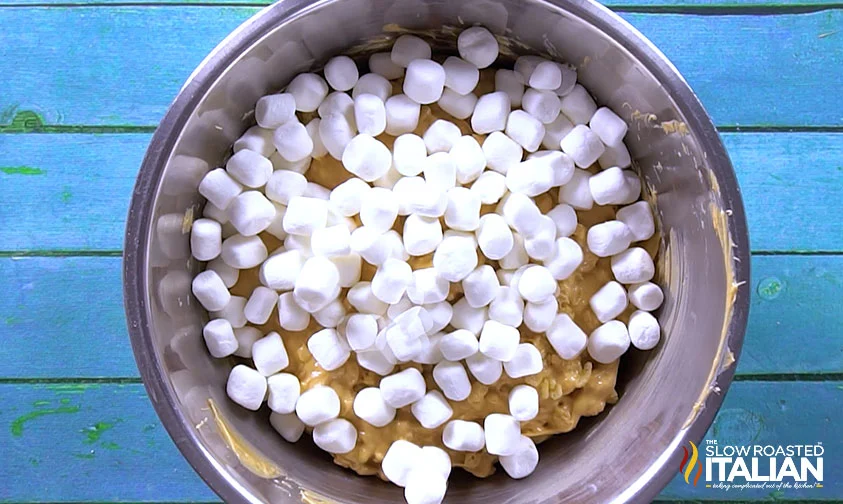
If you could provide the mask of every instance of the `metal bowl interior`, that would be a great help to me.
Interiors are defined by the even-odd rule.
[[[446,500],[464,503],[649,502],[674,475],[680,458],[677,448],[688,440],[699,441],[711,423],[730,381],[745,329],[748,307],[749,245],[740,193],[730,161],[707,114],[677,71],[643,36],[607,10],[587,0],[471,0],[460,2],[421,0],[286,0],[265,9],[234,32],[195,71],[174,102],[152,140],[137,181],[127,224],[124,279],[127,318],[138,365],[154,406],[178,447],[207,483],[227,502],[298,502],[302,497],[342,502],[401,502],[402,490],[373,478],[363,478],[336,466],[307,440],[287,445],[268,425],[268,412],[249,413],[226,400],[224,388],[231,362],[210,358],[202,343],[201,328],[206,316],[190,294],[191,277],[202,266],[189,258],[188,236],[181,228],[204,204],[196,189],[206,169],[221,165],[233,141],[251,124],[250,113],[257,98],[282,86],[296,73],[320,66],[329,56],[344,52],[363,56],[386,46],[403,30],[420,31],[442,51],[453,51],[459,27],[480,23],[495,31],[509,54],[544,53],[579,66],[580,80],[600,102],[630,121],[627,142],[657,211],[663,236],[659,275],[667,297],[658,315],[666,337],[652,352],[630,352],[621,360],[620,401],[596,418],[584,420],[574,432],[552,438],[540,446],[541,461],[534,475],[519,482],[499,474],[484,481],[453,476]],[[264,457],[275,478],[263,478],[248,469],[248,457]],[[208,398],[216,404],[216,416],[208,409]]]

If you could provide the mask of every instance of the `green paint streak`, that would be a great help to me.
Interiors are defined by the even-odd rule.
[[[5,167],[0,167],[0,171],[6,174],[11,175],[41,175],[45,173],[44,170],[38,168],[27,166],[9,166]]]
[[[120,448],[120,447],[117,443],[111,442],[104,442],[100,445],[104,448],[110,450],[116,450]]]
[[[75,394],[79,394],[83,393],[89,389],[98,387],[98,384],[88,383],[73,383],[67,384],[61,383],[63,384],[51,384],[46,387],[49,389],[60,393]]]
[[[97,423],[80,431],[85,434],[86,438],[84,442],[86,444],[93,444],[100,440],[103,433],[113,428],[113,424],[105,422],[97,422]]]
[[[6,316],[4,320],[6,325],[14,325],[20,322],[20,318],[13,316]]]
[[[46,400],[39,400],[33,402],[33,406],[38,407],[40,407],[45,406],[50,404],[50,401]]]
[[[10,430],[14,437],[19,437],[23,435],[24,426],[27,422],[44,416],[56,414],[63,414],[76,413],[80,411],[80,406],[68,406],[51,409],[45,409],[33,411],[17,418],[11,424]]]
[[[70,399],[68,398],[61,398],[60,401],[61,404],[68,404],[70,401]]]
[[[38,459],[34,457],[30,457],[29,459],[29,463],[33,466],[36,467],[41,464],[40,463],[39,459]]]
[[[758,294],[764,299],[771,300],[779,296],[784,287],[779,279],[775,277],[770,277],[762,280],[759,284],[757,290]]]
[[[71,200],[72,194],[69,189],[66,185],[63,190],[60,194],[60,198],[63,203],[67,203]]]
[[[91,460],[89,459],[94,459],[95,455],[96,454],[92,451],[88,453],[79,454],[81,453],[74,453],[73,456],[77,458]]]

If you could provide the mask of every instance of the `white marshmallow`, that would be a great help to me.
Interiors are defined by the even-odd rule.
[[[621,221],[613,220],[615,221],[607,221],[589,228],[587,235],[587,243],[589,250],[599,257],[606,257],[617,254],[627,249],[630,245],[633,238],[629,228]]]
[[[264,337],[254,342],[252,346],[252,357],[257,371],[264,376],[270,376],[286,368],[289,364],[289,359],[281,336],[276,332],[271,332]]]
[[[446,235],[438,246],[433,257],[433,266],[439,276],[451,282],[459,282],[476,268],[478,261],[476,251],[477,243],[472,235]]]
[[[447,479],[451,475],[452,466],[449,454],[444,450],[435,446],[423,446],[419,465],[426,471],[430,471],[432,475]],[[416,470],[421,469],[418,466]]]
[[[478,352],[479,345],[477,337],[470,331],[463,329],[459,329],[445,335],[440,342],[440,349],[445,359],[452,361],[458,361],[466,358]]]
[[[492,266],[488,265],[481,265],[467,276],[462,282],[463,290],[466,302],[473,308],[479,308],[488,305],[495,297],[500,285],[499,281]]]
[[[202,217],[211,220],[215,221],[220,224],[224,224],[228,222],[228,218],[227,214],[225,210],[218,207],[212,203],[208,201],[203,208],[202,213]]]
[[[477,194],[482,204],[496,204],[503,196],[507,190],[505,176],[500,173],[492,171],[487,171],[480,174],[471,186],[471,190]]]
[[[215,271],[205,270],[197,275],[192,282],[192,291],[197,300],[201,303],[204,308],[209,311],[218,311],[224,309],[231,299],[231,295],[221,278]]]
[[[625,325],[621,321],[613,320],[603,324],[592,332],[588,338],[588,351],[590,356],[596,361],[600,363],[607,364],[616,360],[627,351],[630,345],[630,336]]]
[[[304,197],[319,199],[323,200],[327,202],[330,198],[330,190],[322,185],[312,182],[308,182],[308,183],[303,194]]]
[[[524,422],[532,420],[537,416],[539,409],[539,396],[537,390],[530,385],[516,385],[510,392],[508,399],[509,410],[511,415],[520,422]]]
[[[446,113],[457,119],[467,119],[473,114],[479,97],[472,93],[461,95],[450,89],[446,88],[437,103],[442,110]]]
[[[495,131],[488,135],[483,143],[482,149],[486,159],[487,166],[491,169],[502,174],[506,175],[511,167],[516,166],[521,162],[523,152],[521,146],[511,138],[499,131]]]
[[[504,92],[509,96],[512,107],[520,107],[524,92],[524,85],[514,71],[505,69],[498,69],[495,74],[495,90]]]
[[[222,245],[221,256],[224,262],[233,268],[242,269],[250,269],[262,263],[267,257],[267,250],[262,240],[256,236],[250,236],[234,235],[224,240]]]
[[[509,97],[505,92],[499,91],[482,95],[478,100],[471,118],[471,126],[474,132],[480,134],[487,134],[496,131],[502,131],[505,129],[508,116],[511,110],[511,106],[509,101]]]
[[[473,231],[479,227],[480,219],[479,215],[481,203],[478,195],[467,188],[461,187],[454,187],[448,191],[448,204],[445,214],[445,224],[452,229],[463,231]]]
[[[542,371],[543,367],[543,363],[541,354],[535,346],[529,343],[522,343],[517,346],[516,351],[512,359],[503,363],[506,374],[512,378],[519,378],[536,374]]]
[[[552,91],[542,91],[530,88],[526,90],[522,99],[522,109],[537,120],[544,124],[548,124],[556,120],[560,112],[560,101],[558,96]]]
[[[424,190],[426,186],[425,181],[422,177],[414,176],[401,176],[392,189],[393,193],[399,204],[399,211],[398,215],[404,216],[410,214],[410,204],[418,192]]]
[[[333,113],[321,119],[318,130],[319,136],[324,147],[331,156],[338,160],[342,160],[344,151],[355,135],[348,120],[343,114]]]
[[[629,286],[628,291],[629,301],[638,309],[646,311],[652,311],[657,309],[664,302],[664,294],[659,286],[650,282],[647,282]]]
[[[445,397],[438,391],[430,391],[411,406],[411,411],[413,415],[425,429],[434,429],[440,426],[449,420],[453,414],[453,411]],[[447,467],[450,471],[450,462]]]
[[[515,418],[509,415],[499,414],[489,414],[484,421],[484,429],[486,450],[489,454],[503,456],[513,455],[517,452],[521,435],[520,424]]]
[[[441,225],[439,220],[435,218],[428,218],[414,214],[407,217],[404,224],[404,246],[408,254],[412,256],[419,256],[428,254],[434,251],[443,238]]]
[[[590,177],[589,181],[589,185],[593,200],[599,205],[615,205],[619,204],[627,198],[628,189],[623,170],[616,167],[612,167]]]
[[[400,408],[411,404],[419,400],[424,396],[426,388],[423,376],[416,368],[409,368],[399,372],[382,378],[379,385],[385,402],[394,408]]]
[[[518,233],[513,233],[513,246],[509,253],[501,259],[499,261],[500,267],[506,269],[516,269],[528,263],[530,261],[526,251],[523,237]]]
[[[441,353],[439,345],[444,334],[443,332],[438,332],[429,336],[426,341],[422,350],[416,356],[412,361],[417,363],[433,365],[441,362],[444,358]]]
[[[300,161],[310,156],[313,150],[313,142],[305,126],[297,121],[290,121],[277,128],[274,133],[273,141],[280,156],[285,159],[292,162]]]
[[[427,156],[427,150],[424,140],[420,137],[411,133],[405,133],[396,138],[393,147],[393,162],[396,170],[403,175],[409,177],[419,175],[424,169]]]
[[[247,322],[243,310],[247,301],[246,298],[239,296],[231,296],[231,299],[227,305],[221,310],[213,312],[210,315],[215,319],[224,319],[230,323],[234,329],[243,328]]]
[[[560,70],[561,76],[562,77],[560,86],[553,91],[560,97],[566,96],[572,92],[577,83],[577,70],[573,66],[564,64],[556,63]]]
[[[625,207],[618,210],[616,215],[618,220],[627,225],[633,237],[634,241],[641,241],[649,239],[655,233],[655,225],[653,215],[649,205],[646,201],[640,201],[631,205]]]
[[[655,267],[652,259],[645,249],[638,247],[634,247],[611,257],[611,268],[616,280],[623,284],[636,284],[646,282],[652,279],[655,273]]]
[[[253,188],[257,188],[266,184],[273,170],[272,164],[269,159],[255,152],[245,149],[235,153],[226,163],[226,170],[228,174],[241,184],[247,187]],[[225,206],[217,203],[209,197],[213,203],[221,208],[225,208]]]
[[[425,41],[417,36],[405,34],[400,36],[395,40],[391,53],[391,59],[393,63],[406,69],[412,61],[418,59],[430,59],[432,52],[430,45]]]
[[[233,151],[236,152],[246,149],[256,152],[268,158],[273,152],[275,148],[272,142],[273,130],[265,128],[256,125],[251,127],[239,138],[234,142]]]
[[[302,268],[296,281],[293,292],[297,304],[310,313],[320,310],[336,298],[339,293],[339,272],[335,264],[326,258],[317,256],[308,259]]]
[[[461,363],[444,360],[434,367],[433,372],[433,377],[436,384],[447,398],[454,401],[463,401],[471,394],[471,385],[464,367]]]
[[[457,41],[457,46],[460,57],[469,62],[478,68],[485,68],[491,65],[497,59],[499,51],[498,43],[494,36],[490,31],[483,27],[476,26],[463,30],[459,35]]]
[[[446,301],[442,301],[435,303],[430,303],[423,306],[432,320],[432,326],[427,329],[427,334],[435,333],[445,328],[451,322],[453,315],[453,308],[451,304]]]
[[[213,357],[218,358],[226,357],[234,353],[238,349],[238,344],[231,323],[224,319],[214,319],[205,324],[203,331],[203,337],[209,352]]]
[[[520,82],[525,85],[529,83],[530,78],[538,65],[546,60],[540,56],[532,55],[524,55],[517,58],[514,65],[514,70]]]
[[[275,202],[271,202],[275,208],[275,215],[272,221],[265,231],[278,239],[283,240],[287,238],[288,236],[287,232],[283,229],[283,219],[286,213],[286,206]]]
[[[438,191],[446,191],[452,188],[456,185],[456,165],[448,152],[436,152],[427,157],[424,163],[424,177],[427,184],[432,188]]]
[[[357,313],[350,316],[346,322],[344,330],[347,341],[351,349],[357,351],[369,348],[374,344],[378,331],[377,319],[374,315]]]
[[[470,371],[477,381],[485,385],[492,385],[499,379],[503,372],[502,364],[500,361],[487,356],[479,352],[465,359],[465,361]]]
[[[304,423],[294,414],[281,414],[274,412],[270,414],[270,422],[272,426],[287,442],[294,443],[298,441],[303,433],[305,428]]]
[[[554,185],[555,177],[553,168],[549,160],[540,157],[529,159],[514,166],[509,169],[506,176],[507,186],[512,193],[521,193],[533,197],[537,196],[549,190]]]
[[[312,434],[314,444],[325,451],[334,454],[340,454],[347,453],[354,449],[357,441],[357,430],[350,421],[341,418],[337,418],[320,424],[315,427]]]
[[[255,411],[259,409],[264,399],[267,388],[267,383],[265,377],[250,367],[241,364],[233,367],[230,373],[227,381],[226,390],[227,394],[234,402],[247,409]]]
[[[456,166],[456,179],[459,184],[466,184],[472,182],[480,176],[486,165],[485,155],[480,145],[472,135],[462,136],[455,140],[449,152],[450,157],[454,162]]]
[[[396,136],[414,131],[418,125],[420,114],[420,105],[404,94],[389,97],[385,102],[386,122],[386,133],[390,135]]]
[[[234,198],[242,192],[243,186],[223,169],[219,168],[210,171],[205,175],[199,185],[199,193],[215,206],[221,209],[225,209]]]
[[[288,206],[283,221],[283,227],[285,231],[291,235],[296,235],[307,236],[312,235],[315,230],[326,227],[329,207],[327,201],[321,199],[299,196],[291,199]]]
[[[238,348],[234,355],[245,358],[252,358],[252,345],[263,336],[260,330],[250,326],[246,327],[242,327],[234,329],[235,336],[238,341]]]
[[[313,317],[319,325],[325,328],[335,328],[346,318],[347,311],[342,301],[338,299],[333,299],[329,304],[313,313]]]
[[[358,364],[363,368],[373,372],[381,376],[389,375],[394,369],[395,364],[397,361],[393,356],[389,356],[383,351],[375,348],[356,352]]]
[[[537,303],[533,303],[529,302],[525,304],[524,318],[524,323],[531,331],[539,333],[547,331],[551,326],[558,310],[558,304],[556,299],[552,297],[544,301]]]
[[[396,303],[404,294],[408,286],[412,281],[412,269],[406,262],[393,258],[389,258],[377,270],[372,281],[371,287],[374,295],[380,300],[387,304]]]
[[[476,335],[480,334],[484,324],[488,318],[487,308],[485,306],[477,308],[471,307],[468,303],[466,298],[462,298],[453,305],[453,310],[451,324],[455,329],[466,329]]]
[[[344,92],[337,91],[329,94],[319,106],[317,111],[320,118],[325,118],[333,114],[342,114],[350,126],[352,131],[356,130],[356,123],[354,115],[354,102],[353,98]]]
[[[444,68],[440,64],[428,59],[415,59],[408,64],[403,85],[403,93],[412,100],[420,104],[430,104],[436,102],[442,95],[444,87],[446,76]]]
[[[551,218],[543,215],[536,221],[537,228],[530,233],[526,238],[524,243],[525,249],[530,258],[541,261],[548,259],[556,253],[556,228]]]
[[[540,90],[556,90],[562,85],[562,74],[559,65],[550,61],[541,61],[534,69],[530,76],[529,83],[530,87]]]
[[[447,478],[445,478],[426,467],[418,467],[413,469],[408,477],[406,486],[404,492],[404,497],[407,504],[440,504],[444,498],[447,488]]]
[[[460,58],[453,56],[449,56],[442,65],[446,75],[445,86],[460,95],[466,95],[472,92],[479,82],[479,71],[476,66]]]
[[[518,441],[517,448],[513,454],[505,456],[501,456],[499,460],[501,465],[509,476],[514,479],[522,479],[532,474],[537,466],[539,459],[538,451],[533,440],[527,436],[521,435]]]
[[[501,259],[510,253],[514,245],[514,239],[511,231],[504,218],[497,214],[490,213],[483,216],[480,220],[478,229],[476,235],[479,248],[486,257],[492,260],[497,260]]]
[[[284,170],[279,170],[272,173],[265,187],[266,196],[271,200],[287,206],[291,199],[303,195],[307,187],[307,180],[304,175],[292,171]]]
[[[407,483],[407,479],[411,471],[417,464],[421,457],[421,448],[413,443],[403,440],[396,440],[390,446],[385,454],[381,465],[381,469],[388,480],[400,487],[404,487]]]
[[[488,320],[484,324],[480,337],[479,344],[479,351],[488,357],[503,362],[509,361],[515,357],[518,347],[520,338],[520,334],[515,326],[507,325],[494,320]],[[501,287],[501,290],[508,289],[505,287]]]
[[[352,178],[335,187],[331,192],[329,201],[332,209],[336,211],[342,216],[350,217],[359,213],[363,203],[368,197],[371,186],[359,178]]]
[[[310,314],[299,306],[295,300],[292,292],[285,292],[280,295],[277,303],[279,318],[279,325],[284,329],[290,331],[300,331],[306,329],[310,322]]]
[[[501,286],[498,290],[495,297],[491,302],[489,306],[489,318],[494,321],[514,327],[518,327],[522,323],[524,307],[524,303],[516,287],[505,286]]]
[[[453,420],[448,423],[443,431],[442,438],[445,446],[455,451],[474,452],[482,450],[485,445],[485,434],[482,426],[475,422],[460,420]]]
[[[561,111],[576,125],[584,125],[588,123],[597,110],[596,104],[585,88],[577,83],[571,91],[561,99]]]
[[[204,218],[195,220],[191,228],[190,245],[192,254],[197,260],[204,261],[209,261],[215,258],[220,254],[222,246],[222,229],[220,223],[214,220]]]
[[[384,233],[391,229],[398,215],[399,209],[399,202],[390,189],[377,187],[370,190],[362,204],[360,214],[360,218],[363,225],[380,233]]]
[[[614,166],[625,168],[631,166],[631,156],[625,144],[621,143],[613,145],[605,145],[604,153],[598,158],[598,162],[601,168],[605,169]]]
[[[514,110],[509,115],[505,131],[506,135],[518,143],[526,150],[530,152],[535,152],[541,144],[545,134],[545,126],[537,119],[523,110]]]
[[[573,130],[574,124],[563,114],[559,114],[553,122],[545,124],[545,135],[542,141],[542,146],[547,149],[556,150],[560,149],[561,142],[564,137]]]
[[[346,170],[367,182],[371,182],[385,175],[391,166],[392,156],[388,148],[380,141],[367,134],[361,134],[354,137],[347,145],[342,155],[342,163]]]
[[[252,292],[244,309],[244,314],[249,322],[258,325],[263,324],[267,322],[273,309],[274,309],[278,299],[278,295],[275,290],[262,286],[258,286]]]
[[[274,290],[290,290],[295,286],[295,282],[303,266],[306,259],[305,255],[299,250],[287,250],[273,255],[266,260],[260,267],[259,278],[262,284]]]
[[[536,303],[541,303],[553,297],[557,288],[557,283],[552,274],[546,267],[537,265],[526,267],[518,283],[518,290],[520,294],[527,302]]]
[[[573,176],[575,168],[574,162],[570,157],[563,153],[558,151],[540,151],[528,156],[527,160],[534,159],[540,159],[551,166],[554,176],[553,186],[561,186],[568,183]]]
[[[295,375],[287,373],[278,373],[267,378],[268,392],[267,405],[274,413],[289,414],[295,412],[295,406],[301,393],[301,389],[299,380]]]
[[[386,125],[386,114],[384,102],[377,96],[365,93],[357,96],[354,100],[354,114],[355,120],[359,133],[374,136],[379,135],[385,131]]]
[[[360,76],[355,62],[349,56],[335,56],[328,61],[324,68],[325,78],[331,87],[339,91],[347,91],[352,89]]]
[[[449,293],[450,286],[448,281],[437,274],[435,268],[424,268],[413,271],[413,281],[407,288],[407,296],[414,304],[427,304],[438,303],[446,300]]]
[[[376,96],[386,103],[392,92],[392,85],[387,79],[380,75],[374,73],[370,73],[360,76],[352,91],[352,98],[356,98],[362,94],[371,94]]]
[[[381,390],[377,387],[369,387],[359,391],[355,397],[353,404],[353,410],[356,416],[376,427],[382,427],[388,425],[395,418],[396,410],[385,402]]]
[[[293,95],[295,99],[296,110],[302,112],[311,112],[315,111],[327,95],[329,90],[327,84],[323,78],[314,73],[304,73],[296,75],[287,87],[286,92]]]
[[[610,281],[598,290],[589,300],[590,306],[600,322],[604,323],[613,319],[622,313],[628,305],[626,291],[622,285],[615,281]]]
[[[375,53],[370,56],[368,62],[369,70],[374,73],[380,75],[389,80],[397,79],[403,76],[404,72],[404,67],[398,65],[392,61],[390,52],[381,52],[379,53]]]
[[[622,142],[624,137],[628,131],[628,127],[624,120],[622,119],[610,109],[606,107],[600,107],[589,120],[589,124],[591,128],[600,138],[604,144],[611,145],[616,145]]]
[[[661,336],[661,329],[659,326],[659,322],[655,317],[644,311],[636,310],[629,317],[629,339],[635,347],[641,350],[650,350],[656,347],[659,343],[659,339]]]
[[[371,282],[359,282],[348,291],[347,298],[349,302],[358,312],[379,315],[385,315],[387,308],[387,304],[377,298],[372,291]]]
[[[315,230],[311,238],[311,249],[314,255],[320,255],[329,257],[344,256],[350,254],[350,233],[348,228],[344,223],[332,226]]]
[[[637,173],[632,170],[624,170],[623,174],[624,176],[626,185],[625,190],[626,194],[624,198],[620,199],[620,204],[627,205],[637,201],[641,196],[641,180]]]
[[[603,153],[605,148],[598,136],[585,125],[579,124],[563,138],[560,145],[563,152],[570,156],[578,167],[583,168],[587,168],[595,162]]]
[[[455,141],[461,137],[461,133],[459,127],[447,120],[439,119],[432,123],[424,133],[423,138],[428,153],[447,152],[451,149]]]
[[[244,236],[253,236],[265,230],[272,222],[276,214],[275,206],[259,191],[246,191],[237,196],[230,204],[227,210],[231,223],[240,234]]]
[[[383,339],[397,359],[403,362],[412,361],[426,346],[426,335],[432,326],[432,319],[426,310],[421,307],[414,307],[399,314],[383,332]],[[376,337],[376,345],[381,345]]]
[[[561,187],[559,191],[559,202],[567,204],[578,210],[590,210],[593,206],[594,202],[591,193],[589,182],[591,174],[585,170],[575,169],[570,181]]]
[[[556,227],[558,237],[567,237],[573,234],[576,229],[577,223],[577,216],[573,207],[567,204],[561,203],[549,211],[546,215],[552,219]]]
[[[497,212],[502,215],[508,225],[523,235],[530,236],[539,230],[538,220],[542,217],[541,212],[531,198],[522,193],[511,193],[504,198],[498,206]]]
[[[339,397],[334,389],[328,386],[318,385],[302,393],[301,394],[296,404],[296,414],[304,424],[312,427],[335,418],[339,415],[340,409],[340,401]]]
[[[308,156],[298,161],[293,162],[285,159],[276,151],[269,156],[269,159],[273,166],[273,170],[277,171],[281,170],[286,171],[290,171],[304,175],[309,169],[312,161],[312,157]],[[313,141],[313,137],[311,135],[311,141]],[[319,147],[324,150],[324,146]],[[310,136],[310,129],[308,133]]]
[[[335,329],[331,328],[327,328],[314,333],[307,341],[308,350],[320,366],[327,371],[331,371],[336,369],[343,365],[348,359],[350,355],[350,351],[346,344]]]

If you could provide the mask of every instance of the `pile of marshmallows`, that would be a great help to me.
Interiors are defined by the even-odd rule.
[[[294,443],[309,425],[317,446],[337,455],[354,449],[358,433],[350,421],[340,418],[340,398],[329,385],[302,391],[297,376],[281,372],[290,364],[282,335],[248,326],[265,324],[277,306],[279,326],[292,332],[306,329],[312,317],[324,328],[308,337],[307,349],[323,370],[336,370],[353,355],[361,367],[383,376],[379,386],[361,390],[352,402],[354,415],[376,427],[386,426],[395,418],[397,408],[408,407],[425,430],[445,425],[442,443],[451,450],[497,454],[506,473],[518,479],[534,471],[539,457],[533,440],[521,434],[520,424],[537,416],[540,396],[531,385],[515,385],[509,397],[509,414],[490,414],[480,423],[452,419],[451,401],[464,401],[471,392],[469,373],[480,383],[492,385],[505,373],[514,379],[536,374],[544,368],[541,354],[533,344],[520,342],[519,325],[544,334],[562,359],[573,359],[586,348],[593,361],[608,363],[618,359],[631,345],[648,350],[657,344],[661,328],[649,312],[662,304],[662,291],[651,281],[655,265],[646,251],[630,244],[653,236],[654,222],[648,203],[639,200],[641,187],[623,142],[628,127],[611,109],[598,108],[571,68],[536,56],[520,56],[513,70],[497,69],[494,92],[476,97],[480,69],[490,66],[498,56],[498,42],[486,28],[472,27],[458,35],[458,55],[439,63],[431,59],[431,46],[414,35],[399,36],[391,52],[371,55],[368,74],[359,76],[355,61],[342,55],[327,61],[323,77],[312,72],[296,76],[282,93],[261,97],[254,110],[257,123],[234,144],[234,154],[223,168],[208,172],[198,189],[207,200],[203,218],[192,223],[192,254],[209,265],[193,282],[193,293],[213,318],[204,328],[204,338],[213,357],[251,357],[255,367],[239,364],[232,369],[226,390],[233,401],[254,411],[266,400],[272,412],[271,423],[285,439]],[[571,237],[577,226],[576,210],[589,210],[594,205],[625,205],[613,220],[592,226],[587,232],[587,248],[598,257],[610,257],[614,277],[589,300],[601,326],[587,336],[567,314],[557,312],[557,283],[573,274],[583,260],[583,251]],[[381,462],[385,477],[404,488],[408,503],[434,503],[442,500],[452,463],[444,450],[396,439]],[[338,159],[354,177],[329,190],[305,179],[311,159],[328,155]],[[435,120],[421,137],[412,133],[418,126],[421,105],[434,103],[456,119],[469,119],[474,133],[487,135],[481,144],[449,120]],[[229,294],[241,270],[260,266],[260,283],[247,299]],[[394,373],[395,365],[411,362],[431,365],[438,390],[427,390],[422,374],[413,367]],[[533,198],[558,187],[559,205],[543,215]],[[283,240],[285,244],[270,254],[257,234],[265,231]],[[413,270],[407,259],[432,253],[432,267]],[[360,281],[362,260],[378,267],[371,282]],[[452,282],[460,283],[464,296],[452,305],[447,300]],[[616,319],[630,302],[638,309],[626,325]],[[392,151],[375,137],[383,133],[397,136]],[[320,116],[302,125],[295,112],[316,112]],[[391,95],[393,80],[403,77],[403,94]],[[398,216],[405,216],[402,234],[392,230]],[[477,249],[495,265],[478,265]],[[496,205],[496,212],[480,215],[481,205]],[[597,162],[603,170],[594,175],[584,169]],[[356,312],[347,313],[341,292]]]

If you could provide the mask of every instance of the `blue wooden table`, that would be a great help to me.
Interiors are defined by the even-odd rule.
[[[262,7],[249,0],[0,0],[0,391],[0,502],[218,502],[178,453],[150,407],[133,360],[124,322],[120,279],[123,227],[132,185],[149,139],[166,107],[195,65],[230,31]],[[659,497],[666,501],[827,501],[843,499],[843,220],[843,4],[834,0],[612,0],[611,6],[654,41],[680,69],[711,113],[732,156],[745,197],[752,239],[753,299],[748,331],[735,382],[708,436],[722,443],[823,443],[826,451],[824,489],[716,492],[675,480]]]

